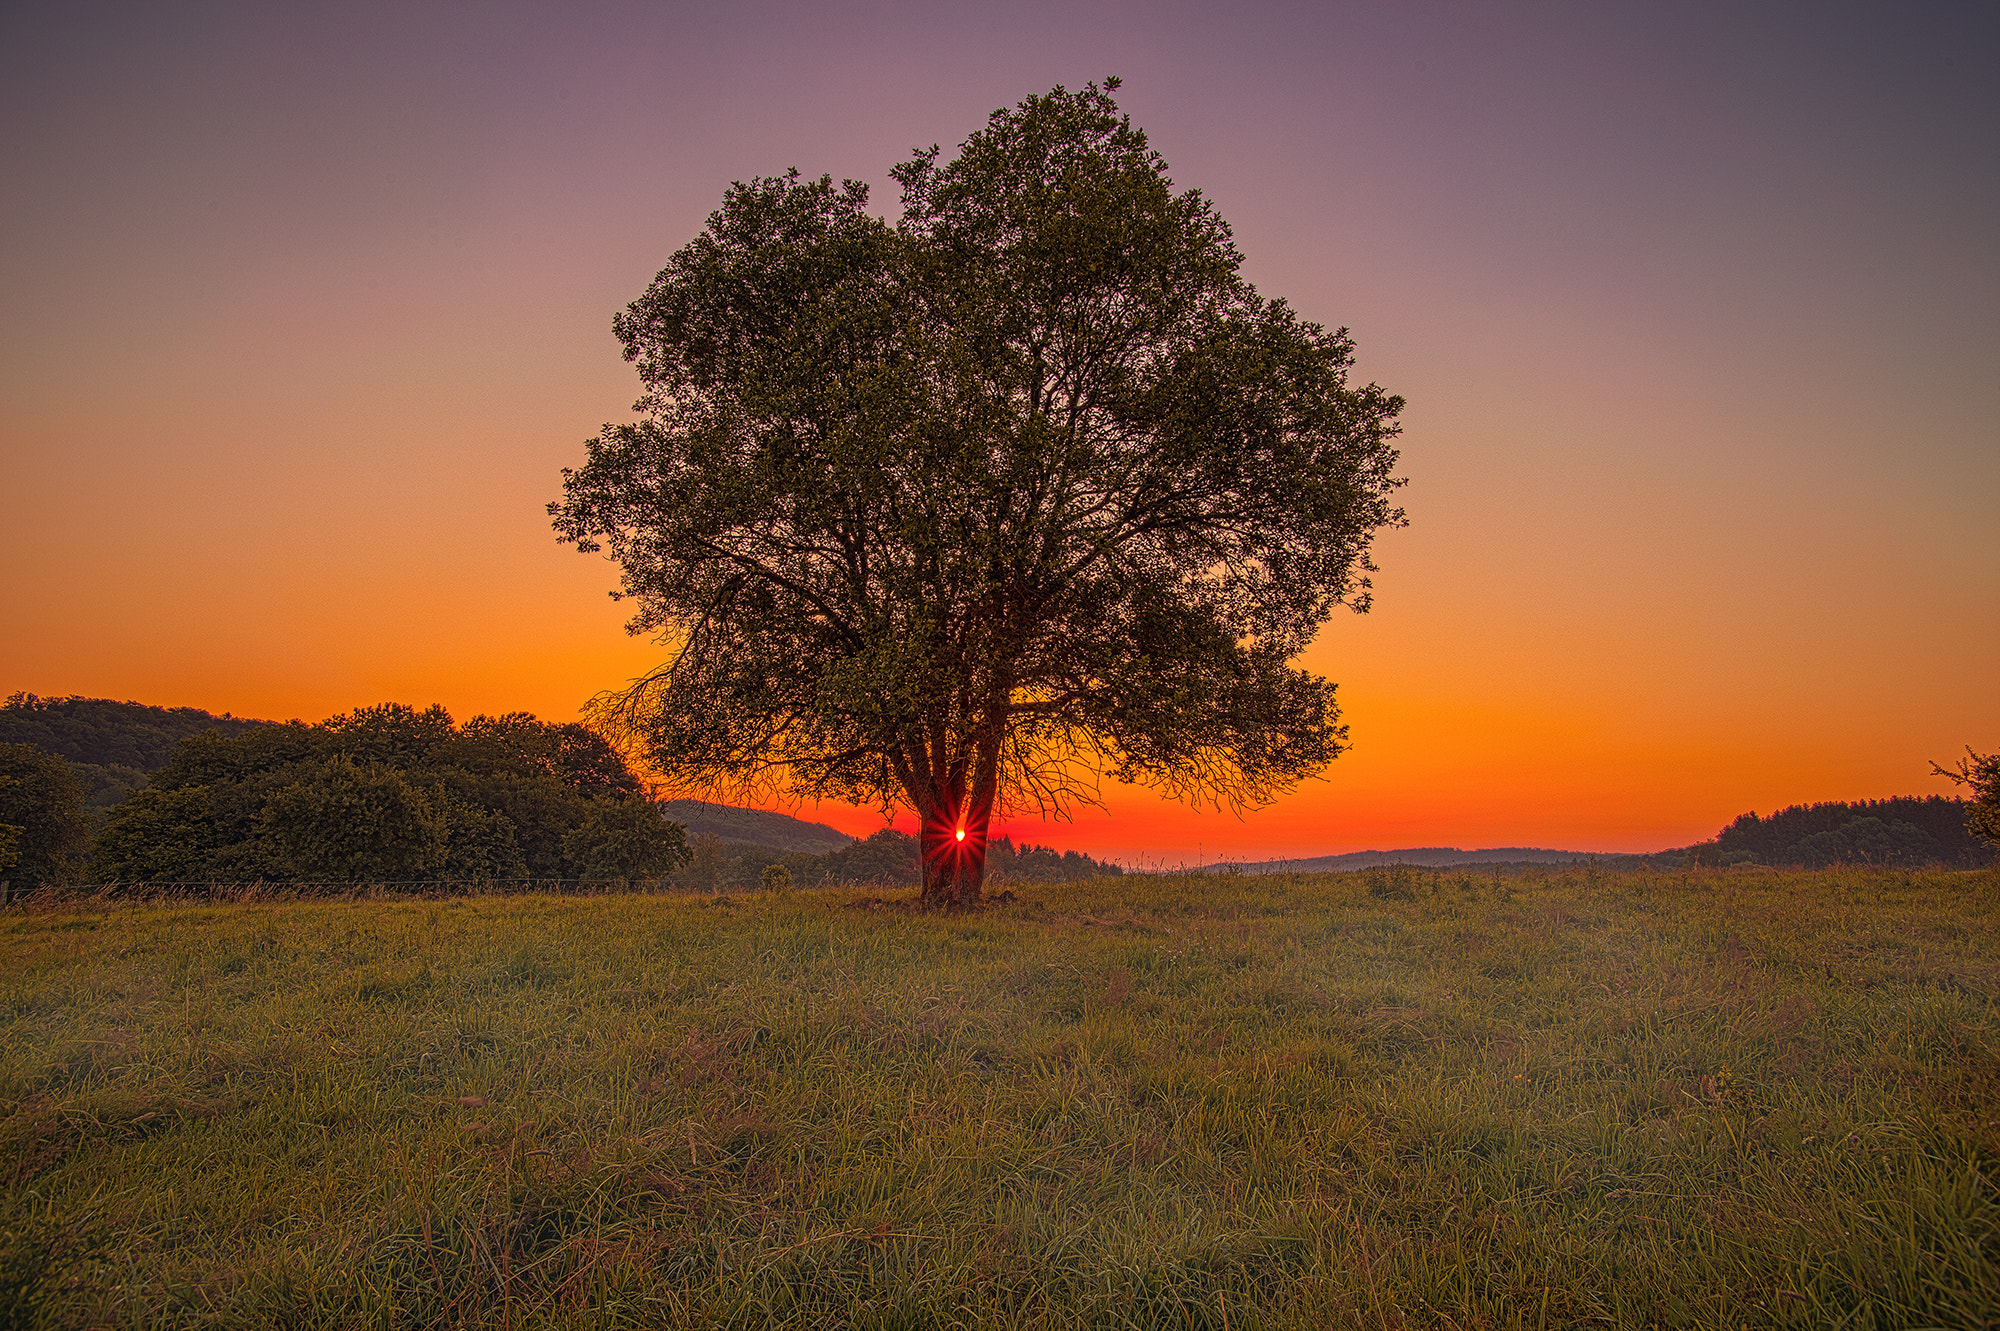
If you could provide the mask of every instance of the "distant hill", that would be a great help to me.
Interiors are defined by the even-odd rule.
[[[825,824],[804,821],[787,815],[681,798],[664,804],[667,817],[685,827],[690,838],[703,834],[714,835],[731,848],[758,848],[819,855],[842,850],[857,839]]]
[[[1417,848],[1202,866],[1209,873],[1341,872],[1395,864],[1443,867],[1502,864],[1567,864],[1596,861],[1608,869],[1677,869],[1689,863],[1719,865],[1742,864],[1816,868],[1845,863],[1914,867],[1933,865],[1970,868],[1995,863],[1996,851],[1971,834],[1966,827],[1967,801],[1944,796],[1911,797],[1792,806],[1765,817],[1749,812],[1734,820],[1711,841],[1650,853],[1593,852],[1517,847],[1477,849]]]
[[[213,714],[193,707],[167,708],[133,702],[78,697],[46,698],[18,691],[0,703],[0,743],[28,744],[66,759],[85,783],[91,807],[104,810],[146,784],[148,775],[166,766],[176,742],[205,730],[218,729],[229,735],[275,723]]]
[[[78,697],[46,698],[19,691],[0,704],[0,742],[31,744],[76,763],[104,766],[126,766],[148,773],[166,766],[175,742],[212,727],[233,735],[251,727],[275,723],[214,714],[192,707],[168,708],[137,703]]]
[[[1341,872],[1394,864],[1440,867],[1487,864],[1562,864],[1622,858],[1618,853],[1608,853],[1514,847],[1465,850],[1443,846],[1382,851],[1372,850],[1306,858],[1245,862],[1227,862],[1203,867],[1202,872],[1248,874]]]

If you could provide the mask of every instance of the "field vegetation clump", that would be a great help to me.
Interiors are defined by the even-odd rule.
[[[60,904],[0,916],[0,1303],[15,1326],[84,1327],[770,1327],[1989,1327],[2000,1314],[2000,873],[1883,870],[1491,873],[1382,869],[1314,877],[1139,877],[1021,888],[1018,902],[971,916],[919,915],[903,900],[825,891],[712,897],[630,896]]]

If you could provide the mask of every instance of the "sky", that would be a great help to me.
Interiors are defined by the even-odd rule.
[[[1002,4],[143,5],[78,3],[0,9],[0,691],[105,697],[308,721],[385,700],[561,719],[657,662],[659,647],[625,635],[614,566],[556,544],[544,509],[590,435],[628,416],[639,386],[609,327],[737,180],[797,169],[865,180],[892,214],[891,166],[922,146],[958,144],[1000,106],[1109,75],[1180,186],[1201,189],[1233,227],[1252,283],[1357,341],[1357,377],[1402,395],[1406,527],[1378,539],[1375,609],[1334,618],[1302,663],[1338,681],[1352,747],[1319,779],[1243,819],[1118,786],[1066,823],[1011,822],[1015,836],[1147,865],[1446,844],[1647,851],[1707,838],[1739,813],[1805,802],[1950,792],[1929,764],[2000,745],[2000,8],[1987,4]],[[882,814],[824,804],[791,811],[865,835]]]

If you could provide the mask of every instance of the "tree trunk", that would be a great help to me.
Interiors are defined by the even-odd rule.
[[[919,840],[922,857],[923,885],[920,902],[923,909],[971,909],[980,905],[989,831],[992,801],[990,797],[983,801],[974,801],[956,818],[949,809],[934,809],[921,819]]]
[[[923,885],[919,903],[923,909],[968,910],[980,906],[992,811],[998,791],[1000,740],[1004,732],[1004,717],[996,707],[972,761],[972,787],[968,799],[961,767],[936,787],[911,792],[920,816],[919,842],[922,859]]]

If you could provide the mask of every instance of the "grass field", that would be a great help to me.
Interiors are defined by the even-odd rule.
[[[1301,878],[1132,878],[1037,889],[975,918],[928,918],[847,892],[781,898],[540,897],[31,908],[0,916],[0,1327],[764,1327],[1980,1327],[2000,1324],[2000,874],[1862,871],[1526,876],[1385,870]]]

